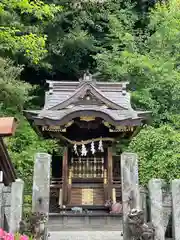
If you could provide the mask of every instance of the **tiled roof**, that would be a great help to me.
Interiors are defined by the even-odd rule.
[[[131,108],[130,99],[130,95],[126,90],[126,88],[127,82],[117,83],[101,82],[97,82],[94,84],[91,82],[86,82],[83,84],[90,88],[92,87],[108,100],[115,104],[127,109]],[[62,103],[70,98],[78,91],[82,89],[82,83],[76,82],[59,82],[49,81],[50,89],[50,91],[46,92],[44,109],[49,109],[58,105]]]
[[[27,118],[30,122],[36,121],[37,126],[40,122],[38,121],[61,121],[63,124],[67,115],[69,119],[72,118],[79,117],[83,114],[87,114],[90,113],[95,115],[96,117],[105,118],[113,122],[129,121],[134,120],[140,120],[146,118],[147,112],[139,112],[134,110],[131,106],[130,93],[126,89],[127,82],[97,82],[92,80],[75,82],[47,81],[49,84],[49,91],[46,91],[44,109],[37,111],[24,111]],[[90,102],[84,100],[89,93],[92,98],[88,101]]]
[[[13,134],[15,130],[16,125],[16,121],[15,118],[11,117],[3,117],[1,118],[0,119],[0,136],[9,136],[13,135]]]

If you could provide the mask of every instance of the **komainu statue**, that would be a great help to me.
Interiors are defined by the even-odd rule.
[[[127,222],[131,239],[136,240],[154,240],[155,234],[155,230],[152,224],[153,223],[145,223],[144,218],[144,212],[140,210],[134,209],[132,209],[129,213],[127,218]]]
[[[112,203],[114,202],[110,199],[109,201],[108,199],[105,203],[105,207],[108,207],[111,214],[112,213],[118,214],[122,213],[122,204],[119,202]]]
[[[42,213],[32,213],[29,217],[28,219],[20,221],[19,226],[19,232],[22,234],[28,233],[33,236],[33,239],[36,240],[40,240],[44,238],[45,230],[45,225],[47,221],[47,217],[46,214]]]

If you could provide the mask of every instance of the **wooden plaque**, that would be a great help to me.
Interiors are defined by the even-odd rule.
[[[82,205],[93,205],[93,189],[92,189],[86,188],[88,189],[82,189]]]

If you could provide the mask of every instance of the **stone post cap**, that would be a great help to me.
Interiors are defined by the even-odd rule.
[[[128,152],[124,152],[120,155],[133,155],[137,156],[137,154],[136,153]]]
[[[139,191],[143,193],[148,193],[148,189],[147,188],[143,186],[139,186]]]
[[[134,159],[138,159],[138,155],[135,153],[128,152],[124,152],[121,154],[121,158],[127,158],[125,157],[129,158],[129,157]]]
[[[21,179],[16,179],[15,182],[19,183],[23,183],[25,182]]]
[[[163,183],[165,181],[162,179],[153,178],[148,181],[150,182]]]
[[[174,179],[170,182],[175,183],[180,183],[180,179]]]
[[[47,158],[51,158],[51,155],[47,153],[42,153],[44,152],[40,153],[36,153],[35,155],[35,158],[41,159],[45,158],[49,157]]]

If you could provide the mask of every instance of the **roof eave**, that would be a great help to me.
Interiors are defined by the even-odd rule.
[[[17,125],[17,119],[13,117],[4,117],[0,118],[0,135],[1,137],[5,137],[12,136],[15,132]]]
[[[146,123],[147,124],[149,124],[147,125],[151,124],[152,120],[152,111],[136,111],[138,116],[142,118],[143,118]]]

